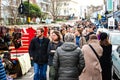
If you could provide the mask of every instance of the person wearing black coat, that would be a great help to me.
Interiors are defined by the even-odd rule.
[[[52,41],[49,43],[48,48],[48,52],[49,58],[48,58],[49,72],[49,80],[55,80],[55,74],[54,76],[55,70],[53,66],[53,58],[57,48],[61,46],[63,43],[62,41],[61,43],[61,39],[60,34],[58,31],[53,31],[51,37]]]
[[[44,37],[43,38],[44,29],[42,28],[38,28],[37,31],[37,37],[33,38],[31,41],[29,48],[29,53],[32,60],[33,58],[34,64],[34,74],[35,72],[34,76],[34,80],[46,80],[46,73],[47,69],[48,57],[47,51],[49,42],[49,39]]]
[[[100,34],[100,44],[103,49],[103,54],[100,59],[100,62],[102,70],[102,80],[112,80],[112,55],[111,57],[112,51],[112,46],[109,42],[108,40],[108,36],[106,32],[105,34],[104,32]]]

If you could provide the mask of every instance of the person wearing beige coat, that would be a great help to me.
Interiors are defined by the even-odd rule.
[[[102,56],[103,50],[99,43],[99,41],[97,39],[96,34],[95,36],[94,34],[90,36],[90,40],[89,40],[88,44],[85,45],[82,47],[82,51],[84,55],[85,63],[85,67],[82,72],[80,76],[79,75],[79,80],[102,80],[102,70],[98,59],[93,51],[90,47],[91,46],[87,45],[89,44],[94,48],[100,58]]]

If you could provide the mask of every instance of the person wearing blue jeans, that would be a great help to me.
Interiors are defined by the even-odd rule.
[[[34,80],[46,80],[46,74],[47,68],[47,64],[40,65],[36,63],[34,63]],[[38,78],[39,77],[41,78]]]
[[[33,59],[34,63],[34,80],[46,80],[47,65],[48,61],[48,55],[47,51],[49,42],[50,40],[47,38],[43,37],[44,29],[42,28],[38,28],[36,32],[37,32],[37,36],[31,40],[29,48],[29,53],[32,61]]]

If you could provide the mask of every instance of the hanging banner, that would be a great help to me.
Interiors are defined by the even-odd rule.
[[[107,0],[107,11],[113,11],[113,0]]]

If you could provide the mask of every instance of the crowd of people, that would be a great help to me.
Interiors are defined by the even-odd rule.
[[[36,32],[37,36],[32,39],[30,44],[29,47],[29,53],[31,58],[34,62],[33,67],[34,65],[34,80],[47,80],[46,72],[48,68],[47,69],[47,65],[49,65],[49,80],[112,80],[112,60],[111,56],[112,50],[112,46],[108,39],[109,37],[107,33],[101,32],[98,34],[95,33],[96,29],[96,26],[92,23],[89,21],[78,21],[80,22],[76,22],[75,26],[65,25],[65,24],[61,26],[59,30],[51,28],[50,28],[48,32],[48,36],[46,37],[43,36],[44,32],[44,29],[42,28],[37,28]]]
[[[0,80],[12,80],[11,76],[9,76],[10,74],[14,72],[15,73],[13,69],[13,65],[14,67],[12,60],[11,62],[10,51],[11,51],[10,47],[12,44],[15,48],[16,49],[20,47],[21,45],[21,33],[20,29],[16,28],[13,29],[13,31],[9,31],[11,30],[7,27],[5,26],[0,26]],[[4,62],[4,66],[3,64]]]
[[[44,28],[41,27],[37,28],[36,32],[36,36],[32,39],[30,43],[29,48],[30,59],[33,60],[34,74],[34,80],[47,80],[47,76],[46,73],[48,69],[47,65],[48,66],[49,64],[49,80],[112,80],[112,59],[111,55],[112,51],[112,46],[110,42],[109,41],[109,36],[107,33],[103,32],[96,33],[96,27],[92,22],[88,21],[77,21],[74,26],[64,24],[59,28],[54,28],[50,27],[49,30],[46,30],[49,32],[45,32]],[[0,27],[0,50],[9,50],[8,47],[4,47],[2,46],[5,41],[7,40],[7,45],[9,46],[10,39],[11,39],[9,35],[7,34],[7,28],[3,27]],[[13,41],[14,44],[16,48],[20,48],[18,47],[22,44],[18,42],[21,37],[21,34],[16,34],[15,31],[12,35],[14,36]],[[2,64],[2,60],[0,58],[0,80],[5,80],[7,79],[6,75],[5,70]],[[44,36],[44,34],[45,33],[48,35]],[[17,45],[15,44],[16,42],[17,40]],[[2,33],[5,33],[5,34],[2,35]],[[9,36],[9,40],[8,38],[7,36]],[[118,27],[119,29],[119,24]]]

